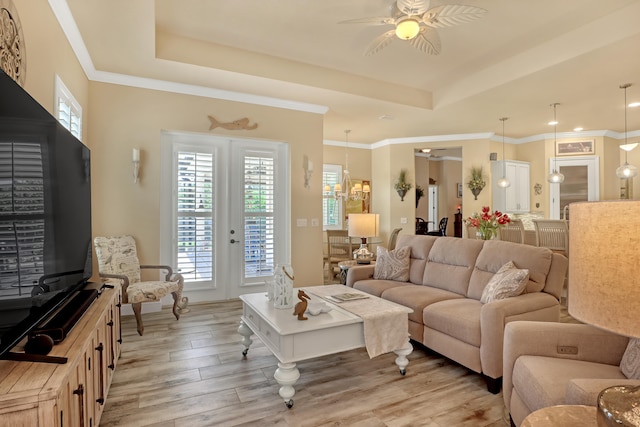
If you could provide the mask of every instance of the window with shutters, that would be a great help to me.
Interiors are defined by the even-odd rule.
[[[335,199],[333,191],[335,184],[341,183],[342,175],[342,165],[323,164],[323,180],[322,184],[324,189],[323,196],[323,229],[342,229],[342,206],[341,199]]]
[[[82,108],[65,85],[60,78],[56,75],[55,82],[55,94],[56,116],[59,122],[77,138],[82,141]]]
[[[43,164],[40,144],[24,142],[0,142],[1,159],[0,166],[0,249],[3,253],[3,262],[0,266],[0,296],[30,295],[33,284],[44,274],[43,255],[45,231],[44,208]]]
[[[214,153],[178,151],[177,156],[178,167],[177,180],[177,267],[186,281],[211,280],[214,275],[214,214],[215,210],[214,201]]]
[[[244,223],[245,243],[244,274],[246,279],[272,276],[274,271],[274,220],[275,168],[273,156],[266,153],[247,153],[244,157]]]

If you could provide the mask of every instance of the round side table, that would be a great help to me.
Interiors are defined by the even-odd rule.
[[[566,427],[597,427],[596,406],[572,405],[558,405],[540,409],[528,415],[522,422],[521,427],[555,427],[559,426]]]

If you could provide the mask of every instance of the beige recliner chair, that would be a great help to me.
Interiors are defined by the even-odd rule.
[[[601,330],[586,324],[580,324],[522,321],[514,321],[505,326],[503,354],[503,396],[506,407],[511,416],[512,425],[519,426],[529,413],[545,407],[564,404],[571,405],[587,405],[596,406],[597,397],[600,391],[613,385],[640,385],[640,380],[627,379],[620,369],[620,364],[628,344],[629,338]]]

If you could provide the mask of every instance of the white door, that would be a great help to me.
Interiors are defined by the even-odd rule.
[[[429,185],[428,194],[428,201],[429,205],[428,218],[429,223],[428,228],[429,231],[433,231],[438,229],[438,189],[437,185]]]
[[[594,201],[599,200],[599,160],[597,156],[576,156],[578,157],[550,159],[550,170],[553,170],[556,164],[560,173],[565,176],[564,182],[560,184],[550,184],[550,219],[565,219],[569,220],[570,203],[582,201]]]
[[[167,155],[171,172],[163,175],[164,188],[172,188],[171,195],[163,197],[162,206],[167,209],[161,224],[161,257],[170,265],[175,266],[185,279],[184,292],[193,302],[230,299],[243,294],[265,291],[265,281],[272,276],[276,265],[289,261],[289,216],[285,214],[289,196],[288,175],[288,145],[276,142],[217,137],[207,135],[165,132],[163,136],[163,156]]]

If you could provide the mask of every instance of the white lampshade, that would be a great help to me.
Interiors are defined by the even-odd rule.
[[[568,310],[570,315],[583,322],[625,336],[640,337],[640,317],[637,310],[640,305],[640,223],[637,219],[640,211],[640,200],[623,201],[611,201],[574,203],[570,205],[571,218],[569,230],[569,275]]]
[[[349,227],[348,232],[349,236],[363,238],[379,236],[379,214],[355,214],[351,213],[348,218],[349,220]]]

